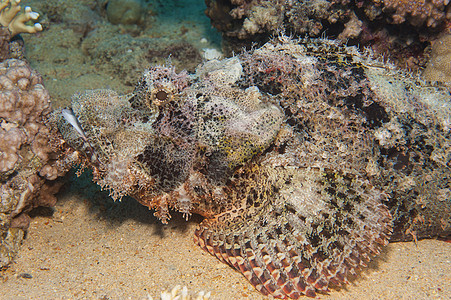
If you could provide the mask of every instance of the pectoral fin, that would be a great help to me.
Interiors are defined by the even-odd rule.
[[[207,219],[202,222],[195,235],[196,242],[205,250],[243,274],[257,290],[264,294],[283,299],[288,298],[297,299],[304,295],[314,297],[317,292],[327,292],[330,285],[340,285],[347,282],[348,275],[353,273],[368,263],[371,257],[378,255],[382,246],[387,244],[392,231],[390,213],[384,205],[385,194],[373,188],[363,181],[329,172],[301,168],[288,170],[280,168],[276,172],[277,176],[267,175],[267,179],[252,188],[251,182],[255,177],[245,177],[235,182],[235,188],[246,186],[247,192],[234,191],[230,197],[242,197],[244,214],[237,215],[235,207],[232,212],[222,214],[214,219]]]

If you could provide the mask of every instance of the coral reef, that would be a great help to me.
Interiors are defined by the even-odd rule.
[[[211,18],[213,26],[223,33],[224,37],[229,41],[230,50],[237,52],[242,47],[256,41],[267,41],[269,36],[280,31],[301,36],[318,37],[322,35],[363,46],[372,46],[376,52],[400,61],[401,66],[415,69],[424,64],[423,53],[426,41],[430,41],[436,38],[449,24],[451,17],[451,6],[449,1],[397,0],[384,1],[374,0],[355,1],[343,0],[280,0],[274,1],[246,0],[230,0],[224,1],[206,0],[207,7],[206,14]]]
[[[370,53],[360,54],[355,47],[345,47],[328,40],[295,40],[280,36],[264,46],[221,61],[211,60],[199,66],[195,74],[177,73],[172,66],[155,66],[145,72],[132,94],[121,96],[111,90],[92,90],[74,95],[70,107],[53,114],[53,134],[70,162],[92,168],[95,181],[117,198],[128,194],[155,211],[155,215],[166,223],[170,218],[170,209],[176,209],[187,216],[195,212],[206,218],[195,232],[195,241],[205,250],[243,274],[261,294],[294,299],[326,292],[330,286],[340,286],[376,256],[388,241],[450,235],[451,231],[450,183],[451,179],[450,133],[451,119],[450,91],[444,87],[431,86],[371,57]]]
[[[434,1],[422,0],[396,0],[380,1],[376,0],[373,5],[381,6],[383,12],[391,14],[390,19],[390,23],[399,24],[404,22],[408,22],[412,25],[417,26],[421,26],[425,24],[428,27],[434,27],[438,26],[446,20],[450,18],[449,13],[449,1],[445,0]]]
[[[350,22],[354,23],[359,15],[368,27],[368,21],[382,21],[391,24],[398,24],[407,22],[414,26],[438,27],[444,25],[449,18],[449,1],[432,1],[402,0],[382,1],[376,0],[354,1],[341,0],[335,1],[287,1],[283,0],[273,1],[234,0],[225,1],[206,0],[207,8],[206,14],[212,19],[213,25],[228,36],[244,39],[259,33],[274,32],[281,28],[282,24],[292,29],[299,34],[307,33],[311,36],[319,36],[326,28],[331,29],[326,24],[338,26],[343,30],[343,26]],[[357,34],[345,35],[349,38]]]
[[[426,68],[423,73],[424,79],[432,81],[437,81],[451,83],[451,34],[445,34],[434,42],[432,46],[432,51],[430,60]]]
[[[49,131],[45,125],[46,117],[51,111],[48,93],[42,85],[42,78],[23,61],[11,59],[0,63],[0,177],[1,181],[0,194],[0,268],[10,263],[17,251],[29,222],[29,218],[26,212],[36,206],[53,206],[57,200],[53,195],[59,189],[59,184],[55,179],[64,174],[66,170],[63,165],[56,161],[56,155],[50,146]]]

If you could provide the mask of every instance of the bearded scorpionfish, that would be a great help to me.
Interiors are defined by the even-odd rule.
[[[450,152],[451,103],[449,89],[426,84],[350,47],[340,46],[329,40],[294,40],[281,36],[260,47],[230,58],[205,62],[198,67],[196,73],[178,72],[171,66],[152,66],[144,73],[131,94],[122,96],[112,90],[92,90],[74,95],[71,106],[56,113],[53,120],[66,160],[92,168],[95,182],[110,191],[113,198],[129,195],[154,211],[164,224],[170,219],[170,208],[188,215],[195,213],[205,217],[195,232],[195,242],[203,249],[243,274],[260,293],[283,299],[326,293],[330,286],[339,286],[348,282],[348,277],[366,265],[389,241],[434,236],[450,237]]]

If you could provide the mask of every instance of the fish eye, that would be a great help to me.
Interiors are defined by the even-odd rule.
[[[168,93],[165,91],[162,90],[158,91],[155,95],[156,99],[157,99],[162,102],[167,100],[168,98]]]
[[[170,86],[160,86],[155,88],[151,91],[151,95],[150,99],[151,103],[155,105],[160,106],[164,105],[170,102],[173,98],[173,93]]]

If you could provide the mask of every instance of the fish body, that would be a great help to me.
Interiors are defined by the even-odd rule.
[[[450,149],[451,100],[449,88],[430,85],[356,50],[327,40],[293,40],[282,36],[261,47],[231,58],[206,62],[198,67],[195,74],[177,73],[172,66],[154,66],[145,72],[131,95],[121,96],[110,90],[91,90],[74,96],[71,103],[72,114],[67,110],[55,121],[61,137],[84,165],[93,169],[94,181],[110,190],[114,199],[128,194],[155,211],[155,215],[166,223],[170,218],[170,208],[186,214],[198,213],[205,218],[195,233],[195,241],[205,250],[243,274],[261,294],[294,299],[328,291],[329,286],[345,284],[349,275],[364,267],[389,241],[434,236],[450,236]]]

